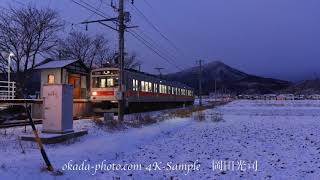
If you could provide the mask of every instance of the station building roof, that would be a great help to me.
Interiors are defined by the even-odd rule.
[[[40,64],[35,67],[35,69],[49,69],[62,68],[67,66],[73,63],[79,61],[77,60],[52,60],[50,59],[49,61],[40,63]]]

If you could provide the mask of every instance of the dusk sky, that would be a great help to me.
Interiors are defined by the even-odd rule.
[[[306,78],[320,77],[320,18],[320,0],[203,0],[199,1],[193,0],[135,0],[135,6],[172,42],[179,48],[175,48],[147,23],[143,18],[127,0],[127,10],[131,12],[132,20],[130,24],[140,26],[135,31],[146,39],[151,37],[155,46],[160,47],[174,56],[173,64],[182,68],[194,66],[196,60],[202,59],[206,62],[218,60],[238,69],[251,74],[296,81]],[[1,0],[0,6],[5,7],[12,6],[21,6],[30,2],[43,6],[47,6],[56,9],[67,23],[64,32],[68,33],[72,30],[71,23],[75,24],[85,20],[103,19],[69,0],[33,0],[27,1]],[[160,58],[127,33],[126,48],[130,52],[136,52],[143,63],[142,70],[149,72],[154,72],[153,67],[165,67],[164,73],[179,71],[175,66]],[[115,49],[117,45],[117,34],[100,25],[90,25],[88,33],[104,33],[110,41],[111,48]],[[111,0],[85,0],[107,15],[112,16],[116,15],[109,5]],[[75,25],[72,29],[86,32],[83,25]]]

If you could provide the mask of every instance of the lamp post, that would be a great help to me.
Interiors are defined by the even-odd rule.
[[[15,56],[14,55],[11,51],[8,57],[8,100],[11,96],[10,90],[11,86],[9,85],[11,85],[10,81],[11,81],[10,77],[11,69],[10,70],[11,64],[11,57]]]

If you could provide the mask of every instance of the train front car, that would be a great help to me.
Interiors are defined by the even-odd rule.
[[[91,75],[91,90],[90,94],[91,94],[90,98],[93,103],[93,108],[95,112],[116,112],[117,110],[117,104],[118,102],[116,96],[118,91],[119,85],[119,69],[117,68],[102,68],[98,69],[92,70]]]

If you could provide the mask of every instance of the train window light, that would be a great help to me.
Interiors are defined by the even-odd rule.
[[[93,88],[98,88],[99,86],[99,82],[98,78],[93,78]]]
[[[158,93],[158,84],[156,83],[154,83],[154,92],[157,93]]]
[[[152,83],[150,81],[148,84],[148,91],[146,92],[152,92]]]
[[[141,89],[144,93],[145,91],[145,81],[141,81]]]
[[[133,91],[136,91],[135,86],[135,79],[133,79],[132,82]]]
[[[106,86],[106,79],[102,78],[104,79],[100,79],[100,86],[101,88],[105,88]]]
[[[138,80],[133,79],[133,91],[138,91]]]
[[[107,86],[109,87],[113,87],[114,85],[114,79],[112,78],[108,78],[107,81]]]
[[[160,93],[164,93],[164,85],[160,84]]]

